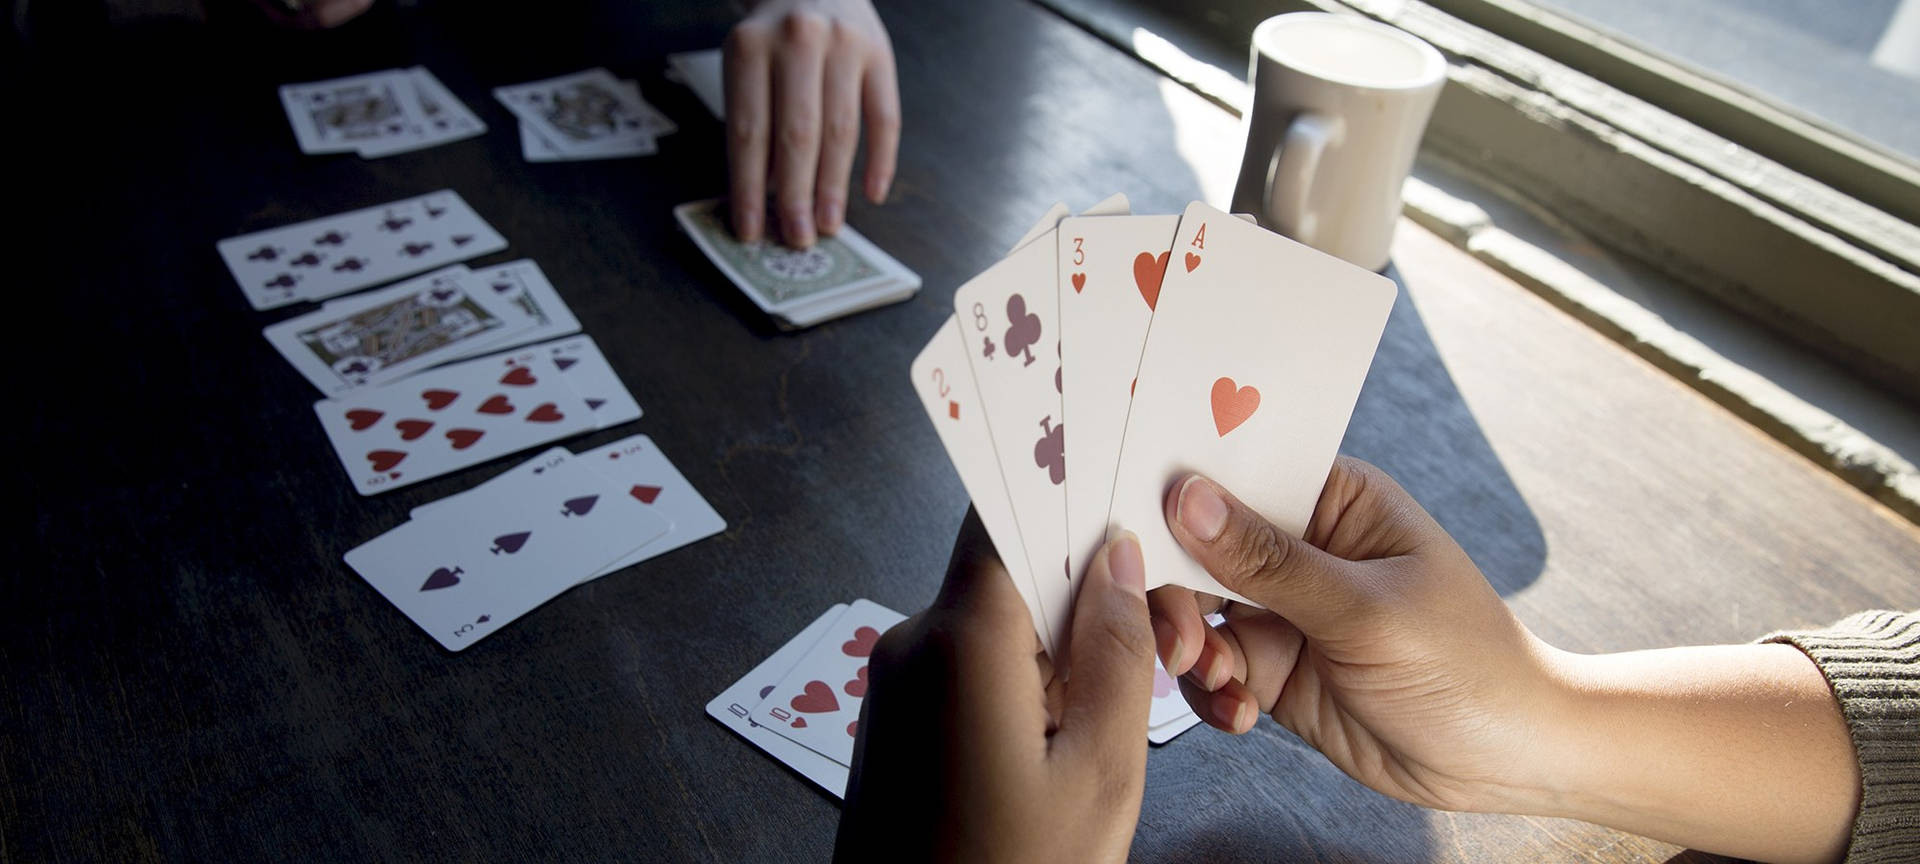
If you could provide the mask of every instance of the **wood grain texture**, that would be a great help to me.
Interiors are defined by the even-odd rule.
[[[1057,18],[1016,0],[882,4],[899,56],[908,122],[893,202],[853,208],[850,220],[927,280],[918,299],[797,335],[777,335],[672,227],[670,206],[723,188],[722,137],[691,96],[658,77],[663,53],[717,44],[728,23],[711,4],[441,2],[394,8],[332,34],[259,34],[221,14],[209,26],[129,28],[32,61],[20,89],[48,134],[5,136],[22,184],[13,295],[25,342],[10,358],[22,384],[8,425],[9,489],[31,506],[13,545],[25,558],[8,572],[0,667],[0,860],[823,860],[835,829],[835,802],[703,715],[703,704],[832,603],[862,596],[907,611],[931,599],[966,499],[905,379],[910,358],[947,313],[952,287],[990,263],[1055,198],[1082,207],[1119,188],[1143,211],[1174,212],[1237,158],[1232,119]],[[1584,651],[1743,638],[1873,605],[1919,606],[1920,537],[1861,496],[1434,238],[1405,226],[1396,253],[1404,294],[1395,310],[1345,448],[1392,470],[1460,539],[1529,624],[1554,643]],[[407,508],[475,485],[512,459],[369,500],[352,492],[312,416],[312,390],[258,335],[279,314],[251,312],[212,251],[218,238],[446,187],[458,189],[513,245],[481,262],[536,258],[647,410],[642,422],[569,441],[576,449],[647,431],[731,523],[725,534],[572,591],[460,655],[445,654],[343,565],[341,553],[404,520]],[[1367,792],[1270,722],[1237,739],[1200,728],[1153,752],[1136,860],[1646,861],[1678,850],[1572,822],[1429,813]],[[427,64],[494,128],[485,138],[377,161],[298,154],[272,90],[279,83],[418,62]],[[630,76],[684,128],[649,159],[530,166],[489,87],[598,64]]]

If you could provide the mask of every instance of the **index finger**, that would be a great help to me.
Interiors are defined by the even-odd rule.
[[[750,21],[736,26],[728,35],[724,48],[724,75],[730,191],[729,207],[736,236],[743,243],[759,242],[763,230],[770,127],[770,67],[771,35],[758,25]]]

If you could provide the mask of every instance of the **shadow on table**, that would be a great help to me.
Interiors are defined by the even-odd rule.
[[[1388,472],[1462,545],[1501,595],[1509,595],[1531,584],[1543,572],[1547,550],[1541,527],[1498,458],[1448,372],[1396,266],[1390,265],[1385,274],[1401,287],[1341,449],[1345,453],[1372,462]]]

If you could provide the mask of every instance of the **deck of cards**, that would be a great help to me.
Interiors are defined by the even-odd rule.
[[[302,152],[311,154],[356,152],[365,158],[376,158],[435,146],[483,134],[488,127],[424,66],[405,69],[392,69],[325,81],[281,86],[279,95]]]
[[[658,151],[657,139],[678,130],[670,118],[645,100],[634,81],[618,79],[601,67],[564,76],[494,89],[494,96],[518,118],[524,158],[531,162],[574,161],[652,155]]]
[[[1303,533],[1329,471],[1398,290],[1392,282],[1196,201],[1181,215],[1128,215],[1125,198],[1117,196],[1073,218],[1058,204],[1010,255],[954,291],[954,312],[910,366],[913,386],[1029,609],[1043,645],[1057,657],[1066,644],[1073,597],[1090,558],[1110,536],[1125,529],[1140,537],[1149,588],[1172,584],[1246,603],[1191,561],[1164,525],[1163,501],[1171,485],[1190,471],[1213,477],[1288,533]]]
[[[913,296],[922,285],[919,276],[873,244],[850,226],[843,226],[835,236],[823,236],[810,248],[798,251],[771,241],[745,245],[734,238],[721,198],[682,204],[673,210],[677,222],[722,274],[782,329],[803,329],[836,318],[901,301]]]
[[[346,553],[346,562],[386,598],[450,652],[462,650],[570,588],[658,556],[724,530],[727,525],[646,435],[638,435],[578,454],[556,447],[470,490],[415,508],[408,522]]]

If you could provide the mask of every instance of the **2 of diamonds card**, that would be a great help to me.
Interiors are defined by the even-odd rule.
[[[222,240],[215,247],[254,309],[268,309],[304,300],[318,300],[425,271],[505,248],[506,240],[488,225],[454,192],[446,190],[386,204]]]
[[[666,521],[609,480],[563,459],[538,472],[512,472],[486,495],[462,499],[421,519],[415,519],[347,553],[347,563],[398,608],[449,651],[460,651],[548,600],[622,554],[666,531]]]

